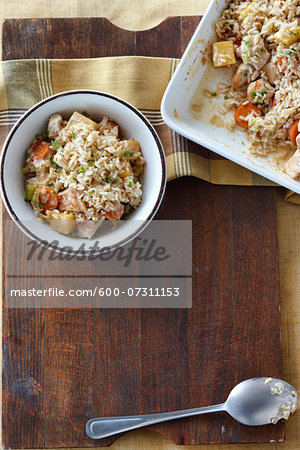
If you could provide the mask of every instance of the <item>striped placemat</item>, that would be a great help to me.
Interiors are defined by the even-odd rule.
[[[3,143],[9,130],[25,111],[39,101],[56,93],[74,89],[90,89],[102,91],[118,96],[134,105],[146,116],[156,129],[162,141],[166,155],[168,180],[184,176],[194,176],[216,184],[274,186],[274,183],[232,162],[213,154],[200,146],[191,142],[166,126],[161,115],[160,108],[162,97],[169,82],[180,60],[172,58],[161,58],[126,56],[88,59],[56,60],[58,59],[14,60],[2,62],[2,70],[0,74],[0,143]],[[300,205],[300,199],[298,195],[288,191],[286,199]]]

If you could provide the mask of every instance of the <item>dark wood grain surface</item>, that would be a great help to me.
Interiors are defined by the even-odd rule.
[[[85,421],[94,416],[147,413],[203,406],[224,401],[235,383],[253,376],[282,376],[282,357],[280,339],[279,285],[275,188],[217,186],[192,178],[182,178],[168,184],[164,201],[157,217],[161,219],[192,219],[193,225],[193,309],[29,309],[3,309],[3,388],[2,441],[5,448],[39,448],[108,446],[117,436],[98,441],[89,440],[85,434]],[[3,59],[36,58],[74,58],[122,55],[139,55],[180,57],[199,21],[197,17],[169,18],[155,29],[139,32],[130,32],[119,29],[105,19],[36,19],[6,20],[3,25]],[[238,424],[223,412],[166,423],[150,427],[179,444],[279,441],[284,438],[284,425],[257,427],[248,427]],[[21,242],[20,232],[12,223],[4,235],[6,266],[10,264],[8,243]],[[37,267],[37,274],[47,274],[47,266]],[[35,277],[25,279],[24,283],[34,285]]]

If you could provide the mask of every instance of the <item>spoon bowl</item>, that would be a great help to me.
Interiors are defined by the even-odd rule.
[[[232,390],[224,404],[224,408],[234,419],[243,424],[253,426],[258,426],[270,423],[274,423],[283,418],[288,418],[288,411],[292,412],[296,409],[297,401],[297,394],[294,388],[287,382],[274,378],[266,378],[262,377],[249,379],[242,382],[235,386]]]

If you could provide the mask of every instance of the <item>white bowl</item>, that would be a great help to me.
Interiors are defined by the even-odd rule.
[[[121,99],[106,93],[88,90],[77,90],[60,93],[45,99],[35,105],[25,113],[15,125],[9,134],[4,144],[1,159],[1,192],[4,203],[10,215],[22,231],[31,238],[51,248],[62,252],[66,251],[65,247],[70,247],[69,253],[85,254],[89,253],[88,247],[92,247],[97,241],[97,247],[103,251],[108,251],[125,244],[143,230],[152,219],[158,209],[163,197],[166,181],[166,169],[164,152],[160,139],[150,122],[133,106]],[[48,117],[57,112],[68,118],[75,110],[82,111],[86,110],[91,116],[100,117],[104,115],[114,119],[119,125],[121,130],[121,136],[125,138],[133,138],[139,141],[146,162],[144,174],[141,179],[143,194],[141,205],[131,214],[127,220],[122,220],[119,226],[115,229],[105,230],[101,233],[101,226],[93,239],[77,239],[60,234],[47,225],[37,220],[32,208],[24,202],[24,176],[21,171],[25,161],[25,152],[30,145],[35,135],[47,129]],[[52,243],[58,240],[58,245]]]
[[[219,17],[226,4],[226,0],[213,0],[209,6],[194,34],[168,86],[163,98],[161,107],[162,117],[168,126],[185,137],[262,176],[300,194],[300,182],[294,180],[282,172],[272,159],[272,154],[267,158],[252,155],[246,149],[247,139],[244,131],[240,130],[229,131],[224,127],[219,129],[208,121],[223,101],[223,95],[220,100],[215,98],[209,99],[203,98],[203,116],[196,119],[192,111],[191,106],[199,86],[207,88],[214,92],[218,83],[227,81],[231,86],[231,71],[227,69],[215,69],[211,67],[211,44],[217,40],[213,28],[213,24]],[[233,118],[230,111],[228,118]]]

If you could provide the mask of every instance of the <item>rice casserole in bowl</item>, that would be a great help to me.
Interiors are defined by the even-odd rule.
[[[119,136],[119,127],[117,123],[105,116],[98,122],[91,119],[84,110],[83,114],[75,111],[67,122],[58,112],[50,116],[46,132],[36,136],[26,153],[26,166],[22,169],[26,177],[25,187],[26,191],[25,199],[33,208],[38,219],[46,221],[58,232],[80,238],[91,238],[95,233],[104,220],[114,221],[125,217],[134,209],[138,207],[142,198],[142,186],[138,179],[143,172],[145,163],[140,147],[139,142],[133,139],[123,141]]]
[[[152,221],[163,199],[166,183],[166,165],[164,151],[160,140],[153,126],[139,110],[123,99],[104,92],[89,90],[74,90],[59,93],[44,99],[25,112],[11,130],[5,141],[1,156],[1,194],[10,217],[21,230],[33,241],[56,252],[74,255],[85,255],[111,252],[136,238]]]

